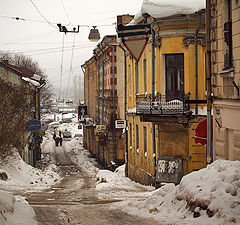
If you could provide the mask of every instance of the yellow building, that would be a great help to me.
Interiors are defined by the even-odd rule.
[[[122,133],[122,129],[115,128],[115,120],[124,120],[124,77],[122,76],[124,68],[123,61],[123,52],[118,45],[115,35],[106,35],[103,39],[93,51],[94,54],[92,58],[87,61],[82,66],[84,69],[84,88],[85,104],[88,110],[88,116],[91,122],[90,124],[84,124],[84,147],[90,151],[95,156],[96,156],[100,164],[107,168],[113,169],[117,166],[123,164],[125,160],[124,137]]]
[[[205,100],[205,15],[203,10],[198,13],[187,15],[181,15],[165,18],[153,19],[150,15],[138,24],[149,23],[154,31],[148,36],[149,40],[147,45],[138,63],[129,53],[127,59],[127,106],[128,136],[128,176],[132,179],[141,183],[150,184],[164,182],[173,182],[178,183],[182,175],[202,168],[206,166],[206,146],[199,143],[195,144],[195,129],[200,121],[206,117],[205,108],[204,104],[195,106],[190,100]]]

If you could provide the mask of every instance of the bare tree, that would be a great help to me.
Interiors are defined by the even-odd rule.
[[[28,89],[23,85],[17,86],[19,85],[14,85],[1,79],[0,80],[0,139],[0,156],[3,158],[11,153],[11,149],[14,147],[18,149],[23,149],[23,136],[26,131],[26,123],[31,117],[32,112],[31,107],[32,102],[30,101],[31,97],[31,93],[28,93]]]
[[[30,56],[26,56],[22,54],[18,53],[14,53],[2,51],[0,51],[0,60],[8,60],[10,64],[21,67],[24,67],[39,75],[40,76],[45,79],[46,83],[46,84],[41,90],[41,99],[40,101],[41,109],[50,109],[53,99],[53,91],[52,93],[53,88],[51,84],[48,80],[47,76],[44,72],[40,67],[37,61],[32,59]]]

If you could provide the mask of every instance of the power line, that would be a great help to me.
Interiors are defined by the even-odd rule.
[[[37,20],[24,18],[18,17],[4,16],[0,15],[0,17],[10,19],[25,21],[35,22],[39,23],[43,23],[47,24],[45,23],[51,24],[51,26],[54,26],[52,27],[57,28],[57,27],[53,25],[57,25],[58,23],[51,22],[47,20],[48,21]],[[95,23],[97,27],[113,26],[117,25],[116,24],[116,22],[114,22],[110,24],[97,24],[97,22]],[[84,27],[92,27],[92,25],[83,24],[81,25],[77,25],[71,24],[69,25],[75,26]],[[68,24],[63,24],[61,25],[66,25],[67,27]]]
[[[55,50],[62,49],[62,45],[61,47],[56,47],[46,48],[34,49],[23,51],[19,51],[22,53],[40,52],[43,51]],[[64,49],[67,50],[72,50],[72,45],[70,46],[65,46]],[[87,45],[75,45],[75,47],[84,47]],[[88,45],[89,47],[93,46],[93,47],[96,45]]]
[[[62,44],[62,42],[30,42],[32,43],[26,42],[7,42],[9,43],[5,43],[5,45],[16,45],[14,44],[21,45],[21,44],[28,45],[35,45],[50,44]],[[89,44],[89,41],[84,41],[86,42],[74,42],[77,44]],[[63,42],[66,43],[73,43],[71,42]]]
[[[71,23],[71,22],[65,7],[62,0],[61,1],[62,5],[64,10],[69,22],[70,25]]]
[[[61,52],[61,50],[57,50],[59,51],[54,51],[43,53],[29,54],[30,56],[34,56],[45,55],[55,53]],[[75,50],[79,50],[88,48],[92,48],[96,46],[86,46],[84,47],[75,48]],[[72,50],[70,49],[66,50],[64,51],[67,51]]]
[[[61,98],[61,91],[62,81],[63,67],[63,57],[64,53],[63,55],[64,51],[64,35],[63,33],[62,47],[62,53],[61,64],[61,68],[60,81],[59,96],[59,101]]]
[[[51,34],[55,34],[56,32],[54,31],[50,31],[52,32],[46,32],[34,35],[25,36],[20,38],[11,39],[5,42],[8,42],[6,43],[4,44],[9,44],[7,43],[11,41],[15,41],[17,45],[18,42],[31,40],[36,39],[43,37],[48,36]]]
[[[30,0],[33,5],[41,16],[48,24],[55,28],[58,28],[56,26],[52,25],[52,23],[47,20],[43,15],[39,9],[37,7],[32,0]]]
[[[73,55],[74,51],[75,39],[75,32],[74,34],[73,43],[72,50],[71,61],[69,73],[68,82],[66,94],[66,98],[67,100],[68,94],[69,87],[71,72],[72,74],[72,69]]]

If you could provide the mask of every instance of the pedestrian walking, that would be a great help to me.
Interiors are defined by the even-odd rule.
[[[56,135],[55,142],[55,146],[58,146],[60,141],[60,139],[59,135]]]
[[[59,131],[59,143],[61,147],[62,145],[62,143],[63,139],[61,133],[61,131]]]

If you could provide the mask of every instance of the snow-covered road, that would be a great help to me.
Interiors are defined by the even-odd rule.
[[[42,148],[43,158],[40,164],[42,169],[34,168],[24,163],[17,152],[0,163],[0,171],[7,174],[8,180],[0,180],[0,225],[10,225],[61,224],[102,224],[117,224],[121,225],[136,224],[187,225],[240,225],[240,161],[217,160],[206,168],[184,176],[179,186],[168,184],[156,190],[152,187],[140,185],[132,181],[124,175],[124,166],[119,167],[114,173],[100,168],[95,159],[91,157],[88,151],[82,147],[80,139],[76,138],[63,142],[63,147],[55,147],[50,130],[44,138]],[[63,124],[58,128],[63,130],[68,129],[73,135],[83,131],[77,129],[76,121],[69,124]]]

